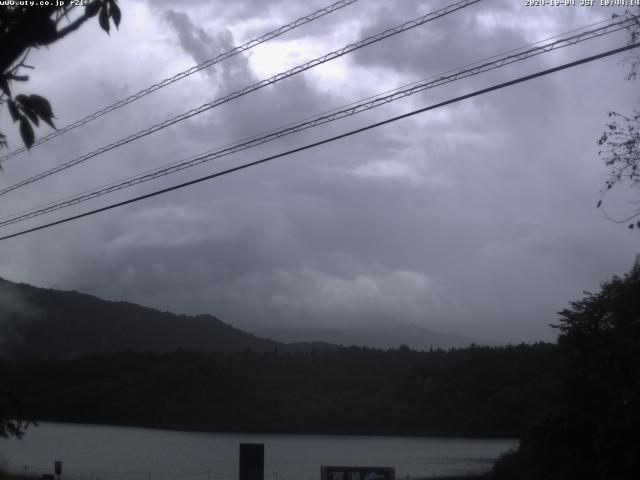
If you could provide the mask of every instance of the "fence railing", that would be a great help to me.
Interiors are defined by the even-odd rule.
[[[174,480],[233,480],[238,479],[238,472],[230,472],[212,468],[206,470],[182,472],[176,472],[149,470],[85,470],[65,469],[60,476],[54,475],[54,468],[34,465],[23,465],[19,467],[15,466],[5,469],[15,476],[23,477],[27,480],[41,479],[43,475],[53,475],[56,480]],[[288,480],[277,472],[265,472],[264,476],[265,480]]]

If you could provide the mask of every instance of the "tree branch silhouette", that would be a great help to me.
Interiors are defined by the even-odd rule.
[[[100,27],[109,34],[111,21],[118,29],[121,19],[121,12],[116,0],[93,0],[84,7],[82,13],[72,20],[71,14],[81,8],[70,5],[56,6],[40,6],[36,7],[9,5],[0,6],[0,109],[6,107],[14,123],[18,123],[20,134],[26,147],[30,148],[35,140],[34,126],[38,128],[40,119],[55,129],[53,122],[54,115],[49,101],[43,97],[34,94],[13,96],[11,88],[13,82],[25,82],[29,80],[29,76],[22,73],[22,69],[34,69],[25,63],[31,49],[50,45],[62,39],[77,30],[91,18],[97,16]],[[6,135],[0,132],[0,148],[8,148]]]

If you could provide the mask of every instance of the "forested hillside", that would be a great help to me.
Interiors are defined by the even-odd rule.
[[[237,329],[210,315],[186,316],[161,311],[126,302],[113,302],[73,291],[63,291],[39,288],[24,284],[17,284],[0,279],[0,356],[17,359],[67,358],[90,354],[126,351],[169,352],[181,349],[207,351],[242,351],[248,348],[259,351],[287,348],[283,344],[260,338]]]

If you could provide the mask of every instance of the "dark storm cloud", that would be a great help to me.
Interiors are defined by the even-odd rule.
[[[366,67],[381,67],[404,73],[413,74],[420,78],[464,65],[526,43],[521,29],[513,25],[497,25],[487,28],[481,24],[482,14],[488,11],[480,4],[467,7],[463,14],[453,14],[430,22],[406,34],[400,34],[371,48],[362,49],[355,53],[353,59]],[[417,2],[398,2],[393,4],[378,4],[380,9],[376,17],[377,21],[368,25],[360,34],[365,37],[441,8],[451,2],[440,2],[426,6]],[[496,1],[491,3],[491,15],[512,11],[514,2]]]
[[[302,251],[300,239],[266,238],[259,232],[242,232],[246,235],[261,235],[260,248],[239,236],[233,239],[208,239],[203,242],[190,242],[185,253],[185,246],[139,246],[127,249],[116,263],[108,262],[91,266],[92,270],[98,269],[104,274],[93,285],[74,279],[75,284],[81,283],[84,290],[97,292],[115,298],[138,299],[163,307],[193,313],[215,310],[218,315],[250,328],[266,323],[301,323],[338,326],[345,323],[362,324],[395,321],[398,309],[403,309],[406,319],[419,321],[427,314],[439,308],[437,285],[425,274],[406,270],[390,270],[379,264],[365,264],[347,254],[317,255],[313,257]],[[158,292],[172,291],[170,303]]]
[[[624,109],[636,95],[615,58],[458,104],[265,165],[37,235],[1,245],[0,275],[40,285],[69,288],[185,313],[209,312],[246,329],[280,325],[329,326],[410,321],[440,330],[483,338],[511,341],[549,339],[556,312],[610,275],[628,270],[637,245],[628,232],[601,219],[594,206],[602,178],[595,142],[606,119],[606,109]],[[511,2],[484,2],[361,51],[329,66],[336,74],[308,72],[249,95],[120,150],[35,189],[13,196],[2,206],[14,210],[89,186],[243,138],[378,92],[393,83],[402,84],[606,17],[609,12],[527,10]],[[103,85],[93,92],[105,103],[128,85],[145,85],[197,63],[323,5],[324,2],[153,2],[133,3],[128,18],[137,18],[146,34],[125,28],[107,42],[123,42],[118,57],[119,71],[102,67],[92,55],[70,47],[57,58],[73,58],[80,78],[73,80],[90,85],[92,68],[101,74]],[[222,63],[89,128],[88,134],[68,135],[41,157],[32,156],[7,171],[7,182],[116,137],[243,87],[262,77],[251,67],[264,51]],[[619,38],[569,51],[439,89],[402,102],[194,169],[134,191],[140,193],[309,142],[526,72],[613,45]],[[305,59],[443,6],[447,3],[364,1],[276,41],[274,60],[292,37]],[[76,94],[68,83],[59,83],[63,113],[69,118],[100,102],[83,91]],[[103,38],[87,31],[84,43]],[[135,192],[127,190],[114,198],[126,199]]]
[[[185,134],[192,140],[211,140],[213,131],[216,138],[242,139],[301,119],[300,112],[321,112],[329,105],[339,105],[347,100],[341,99],[339,94],[322,94],[309,83],[308,77],[303,74],[281,81],[277,88],[267,87],[258,93],[239,98],[229,105],[225,105],[193,125]],[[237,44],[228,30],[221,33],[214,39],[202,29],[195,26],[184,12],[167,11],[164,15],[177,34],[182,47],[197,63],[201,63],[231,49]],[[204,71],[212,78],[218,98],[255,83],[259,80],[250,69],[246,56],[241,54]]]
[[[218,48],[213,39],[201,28],[195,27],[186,13],[169,10],[165,14],[165,18],[173,27],[177,33],[181,45],[184,50],[193,57],[197,64],[199,64],[211,58],[225,50]],[[226,32],[220,35],[224,39]],[[220,42],[223,48],[222,42]]]
[[[178,3],[172,0],[154,0],[149,2],[150,7],[158,11],[193,12],[207,19],[219,28],[224,28],[251,20],[250,24],[242,27],[245,32],[245,41],[259,37],[297,19],[335,3],[330,0],[308,0],[304,2],[292,2],[285,0],[273,0],[266,2],[262,0],[251,0],[231,2],[223,0],[188,0]],[[316,37],[321,35],[330,34],[333,28],[345,21],[352,21],[354,17],[353,6],[349,6],[288,33],[283,37],[289,40],[304,37]],[[373,8],[368,2],[362,1],[356,3],[360,11]]]
[[[235,44],[231,32],[225,30],[216,34],[215,39],[204,30],[194,25],[186,13],[169,10],[163,15],[176,32],[182,47],[194,60],[196,64],[200,64],[234,48]],[[216,66],[204,70],[205,73],[212,77],[222,77],[215,79],[226,87],[241,84],[253,79],[248,63],[244,55],[240,54],[233,57],[225,62],[223,66]]]

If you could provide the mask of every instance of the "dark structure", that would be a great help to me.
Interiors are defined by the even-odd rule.
[[[239,468],[239,480],[264,480],[264,444],[240,444],[240,455],[239,459],[240,463]]]

